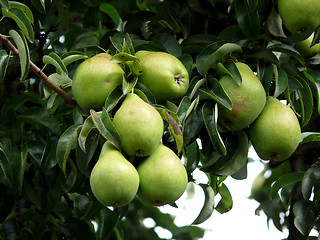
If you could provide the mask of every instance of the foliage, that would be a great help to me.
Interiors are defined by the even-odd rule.
[[[197,239],[203,235],[203,230],[195,226],[178,227],[174,225],[172,217],[161,213],[158,208],[143,206],[136,200],[128,205],[117,209],[106,208],[99,204],[92,193],[89,184],[90,171],[97,160],[102,143],[107,139],[119,146],[119,140],[112,124],[112,117],[122,97],[133,89],[156,107],[167,124],[163,142],[184,158],[190,182],[194,182],[193,171],[198,168],[207,174],[208,183],[200,184],[206,197],[202,209],[193,224],[199,224],[208,219],[215,210],[222,214],[232,209],[232,196],[224,182],[225,178],[245,179],[250,143],[246,131],[230,132],[218,125],[218,104],[230,109],[233,105],[218,80],[221,71],[231,76],[241,85],[241,78],[234,64],[235,60],[246,62],[257,74],[267,94],[286,101],[297,115],[303,132],[299,147],[290,159],[283,163],[265,162],[266,168],[261,174],[263,180],[258,197],[253,190],[252,197],[261,203],[259,210],[264,211],[278,229],[289,228],[292,239],[307,239],[311,230],[319,228],[319,142],[320,84],[319,57],[305,59],[294,47],[294,43],[308,37],[310,33],[298,36],[290,33],[283,27],[277,11],[277,1],[252,0],[170,1],[146,0],[142,1],[62,0],[51,0],[13,1],[1,0],[0,41],[0,82],[1,86],[0,147],[0,197],[1,239],[151,239],[159,239],[153,228],[147,229],[143,224],[143,219],[150,217],[160,226],[172,231],[174,239]],[[71,88],[73,73],[82,60],[105,51],[111,53],[114,60],[126,70],[126,78],[121,87],[114,90],[107,98],[104,109],[100,112],[91,111],[89,115],[84,114],[73,102]],[[164,51],[178,57],[188,69],[191,81],[187,94],[180,100],[159,105],[147,88],[136,80],[139,66],[134,55],[139,50]],[[313,43],[319,41],[320,35],[317,29]],[[216,195],[220,197],[218,203],[214,202]],[[9,43],[14,43],[16,50]]]

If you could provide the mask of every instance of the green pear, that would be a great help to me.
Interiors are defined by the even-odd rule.
[[[250,140],[256,152],[261,159],[265,160],[282,161],[288,159],[296,149],[299,144],[301,133],[300,124],[295,114],[290,107],[282,103],[277,99],[272,97],[268,97],[265,107],[259,116],[250,126],[248,130]]]
[[[139,58],[142,69],[142,73],[139,77],[139,81],[146,85],[153,94],[157,101],[162,102],[169,100],[175,100],[180,98],[184,96],[188,89],[189,85],[189,77],[188,72],[185,67],[179,59],[172,55],[164,52],[151,52],[142,50],[136,53],[136,56]]]
[[[184,166],[179,158],[171,149],[167,147],[162,144],[160,144],[156,151],[151,155],[143,160],[137,168],[139,174],[140,180],[140,184],[138,192],[138,198],[146,205],[160,206],[167,204],[172,203],[178,199],[184,192],[187,186],[188,182],[188,178],[186,170]]]
[[[228,129],[232,131],[238,131],[247,127],[256,119],[264,107],[266,100],[266,94],[262,85],[260,81],[257,77],[253,72],[249,66],[244,63],[238,62],[236,64],[242,79],[242,83],[239,85],[228,75],[223,75],[219,81],[220,83],[231,100],[233,105],[232,110],[230,110],[220,105],[218,111],[219,113],[219,122]]]
[[[72,84],[72,93],[74,97],[78,104],[84,111],[89,112],[90,109],[101,110],[105,103],[105,101],[110,92],[118,86],[122,84],[124,72],[120,65],[115,63],[110,62],[111,55],[106,53],[102,53],[88,59],[81,63],[77,68],[74,74]]]
[[[125,205],[132,201],[136,194],[138,190],[139,184],[139,176],[134,166],[111,144],[111,143],[107,142],[103,145],[101,153],[98,160],[92,170],[90,177],[90,184],[92,191],[99,202],[105,206],[109,206],[118,207]]]
[[[113,123],[119,134],[122,148],[125,153],[131,156],[149,156],[157,148],[161,141],[164,129],[163,120],[161,116],[157,110],[152,106],[144,101],[137,95],[133,93],[129,93],[125,98],[119,109],[116,112],[114,116]]]
[[[303,57],[308,58],[312,57],[319,53],[320,51],[320,43],[318,43],[311,47],[311,45],[314,35],[314,33],[312,33],[308,38],[302,41],[296,43],[294,46],[299,52]]]
[[[278,0],[278,11],[281,18],[285,27],[292,33],[296,34],[300,34],[314,31],[316,27],[320,24],[320,0]]]

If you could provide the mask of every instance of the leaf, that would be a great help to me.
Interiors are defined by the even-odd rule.
[[[117,10],[113,5],[106,3],[101,3],[99,7],[99,10],[105,13],[110,16],[115,26],[115,29],[120,30],[121,30],[122,20]]]
[[[218,116],[217,112],[218,112],[217,104],[216,103],[214,107],[212,103],[207,102],[203,105],[202,110],[203,118],[206,128],[207,131],[211,141],[216,151],[217,151],[224,156],[228,155],[227,154],[227,150],[223,141],[219,133],[217,125],[217,120]]]
[[[104,107],[105,107],[106,111],[109,112],[116,106],[119,101],[124,97],[122,89],[122,86],[119,86],[117,87],[111,91],[111,93],[107,96]]]
[[[110,62],[119,63],[123,63],[129,61],[139,61],[139,58],[135,56],[124,52],[122,52],[115,54],[110,60]]]
[[[5,77],[10,57],[9,56],[6,52],[5,50],[0,50],[0,83],[1,85]]]
[[[274,65],[275,79],[275,88],[274,95],[272,95],[276,98],[282,93],[284,92],[288,85],[288,77],[285,71],[281,69],[277,69],[276,65],[275,67]]]
[[[226,185],[223,183],[222,183],[218,190],[220,192],[218,192],[221,197],[221,199],[215,208],[218,212],[222,214],[227,212],[231,210],[233,205],[233,200],[230,192]]]
[[[313,166],[307,170],[304,175],[301,186],[301,191],[303,196],[305,200],[309,200],[310,197],[312,192],[316,193],[320,188],[320,167],[318,166]]]
[[[99,219],[97,233],[98,239],[102,239],[110,233],[116,225],[118,221],[119,218],[117,214],[113,211],[107,208],[102,208],[99,214]]]
[[[294,217],[295,215],[294,223],[296,227],[304,236],[308,236],[311,230],[314,221],[316,216],[314,214],[312,210],[312,207],[313,209],[315,203],[311,201],[305,200],[301,200],[297,202],[296,202],[293,207]]]
[[[5,11],[3,8],[2,14],[6,17],[8,17],[14,20],[17,24],[24,36],[31,42],[35,41],[34,40],[34,33],[32,25],[30,20],[26,15],[24,12],[17,8],[11,8],[13,9],[9,9],[9,11]],[[13,29],[9,31],[10,36],[12,37],[10,33],[10,31],[14,31]]]
[[[223,156],[217,156],[212,159],[212,163],[211,160],[200,169],[205,172],[209,172],[221,176],[226,176],[231,175],[239,171],[247,163],[248,157],[248,152],[249,144],[248,137],[245,131],[238,131],[235,135],[231,135],[225,142],[226,143],[227,155]]]
[[[60,137],[57,144],[57,148],[56,153],[57,161],[65,175],[66,173],[66,166],[68,158],[71,151],[72,150],[76,148],[78,135],[80,130],[81,126],[80,124],[77,124],[70,126]]]
[[[197,59],[197,68],[200,74],[202,75],[206,75],[209,69],[215,65],[218,61],[222,60],[227,56],[233,53],[234,52],[242,52],[242,48],[238,45],[233,43],[225,43],[220,47],[204,59],[203,60],[204,56],[202,55],[209,55],[205,52],[211,49],[205,48],[199,55]]]
[[[41,108],[37,107],[32,107],[34,108],[30,108],[25,111],[21,113],[22,114],[16,117],[20,121],[27,122],[34,125],[38,124],[47,128],[57,135],[60,135],[60,125],[58,121],[55,116],[51,116],[48,110],[46,109]]]
[[[86,141],[88,136],[93,129],[95,129],[95,127],[94,123],[92,119],[92,116],[88,116],[85,120],[81,128],[78,139],[78,144],[82,151],[85,152],[86,152]]]
[[[204,184],[199,184],[200,187],[201,185],[203,192],[204,190],[205,198],[204,204],[199,214],[192,224],[195,225],[200,224],[204,222],[210,218],[214,210],[214,199],[215,195],[213,189],[210,185]]]
[[[29,72],[30,60],[30,55],[28,45],[24,36],[21,31],[10,30],[9,33],[9,34],[13,39],[17,46],[19,54],[20,64],[21,72],[21,76],[20,80],[22,81],[27,78]]]
[[[279,190],[289,184],[295,183],[297,182],[301,182],[303,178],[304,172],[295,172],[291,173],[288,173],[284,175],[279,177],[272,186],[270,192],[271,190],[271,195],[273,199],[277,194]]]
[[[255,48],[245,49],[245,51],[243,57],[246,58],[262,59],[268,62],[276,64],[277,66],[279,65],[279,61],[275,54],[269,49],[260,47],[261,48],[256,47]]]
[[[86,59],[89,57],[84,53],[79,51],[71,51],[69,52],[68,52],[62,55],[61,58],[63,62],[64,66],[67,66],[72,63],[79,60]]]
[[[237,0],[233,2],[235,8],[236,16],[236,17],[241,29],[244,33],[249,39],[255,38],[259,35],[260,31],[260,22],[258,10],[256,4],[249,1]]]
[[[195,141],[183,148],[183,155],[186,160],[186,164],[185,164],[187,171],[188,172],[192,173],[197,167],[200,160],[200,150],[198,145],[196,141]]]
[[[302,132],[301,134],[300,143],[298,144],[302,144],[310,142],[315,142],[320,141],[320,133],[318,132]]]
[[[285,53],[293,57],[297,60],[302,64],[304,64],[305,60],[304,59],[297,50],[293,47],[289,45],[285,44],[275,44],[270,46],[267,48],[274,52],[280,52]]]
[[[4,7],[7,12],[9,9],[9,1],[7,0],[0,0],[1,5]]]
[[[115,146],[116,148],[120,150],[121,146],[119,134],[115,128],[110,118],[108,113],[106,112],[105,108],[100,112],[95,112],[94,110],[90,110],[90,113],[92,117],[93,122],[95,126],[98,130],[102,136]]]
[[[22,3],[15,1],[9,1],[10,10],[11,9],[16,8],[21,10],[26,16],[33,25],[34,23],[34,19],[33,14],[29,7],[26,5]]]
[[[123,75],[123,80],[122,87],[123,95],[125,95],[133,90],[133,89],[137,83],[138,81],[138,76],[133,76],[133,79],[126,79],[125,75],[124,77]]]
[[[43,56],[43,60],[44,64],[50,64],[57,68],[60,72],[60,75],[63,72],[67,74],[68,74],[68,71],[64,63],[61,59],[56,53],[52,52],[47,55]]]
[[[13,174],[10,162],[8,158],[8,156],[5,150],[6,146],[7,145],[2,143],[4,142],[0,142],[0,182],[1,182],[10,189],[12,189],[14,188],[13,179]]]

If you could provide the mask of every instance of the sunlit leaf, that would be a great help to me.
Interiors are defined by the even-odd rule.
[[[88,57],[85,53],[78,51],[72,51],[68,52],[62,55],[61,58],[63,62],[64,66],[67,66],[72,63],[76,61],[81,60],[88,58]]]
[[[61,59],[56,53],[52,52],[47,55],[43,56],[43,62],[46,64],[50,64],[57,68],[60,72],[60,73],[64,72],[64,73],[68,74],[68,71],[64,63]]]
[[[10,57],[9,56],[6,52],[5,50],[0,50],[0,84],[1,84],[5,77]]]
[[[123,63],[129,61],[140,61],[138,60],[140,59],[135,56],[124,52],[122,52],[115,54],[110,60],[111,62],[118,63]]]
[[[310,142],[316,142],[320,141],[320,133],[318,132],[302,132],[301,134],[300,143],[298,144],[302,144]]]

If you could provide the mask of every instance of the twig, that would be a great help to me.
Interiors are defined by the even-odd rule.
[[[49,79],[47,75],[42,72],[40,68],[31,61],[30,62],[30,70],[40,78],[47,86],[53,90],[60,96],[64,99],[67,104],[68,104],[73,108],[75,108],[77,104],[61,87],[57,85]],[[10,51],[11,49],[12,54],[18,57],[19,57],[19,53],[16,47],[11,43],[9,39],[5,37],[0,35],[0,40]]]

